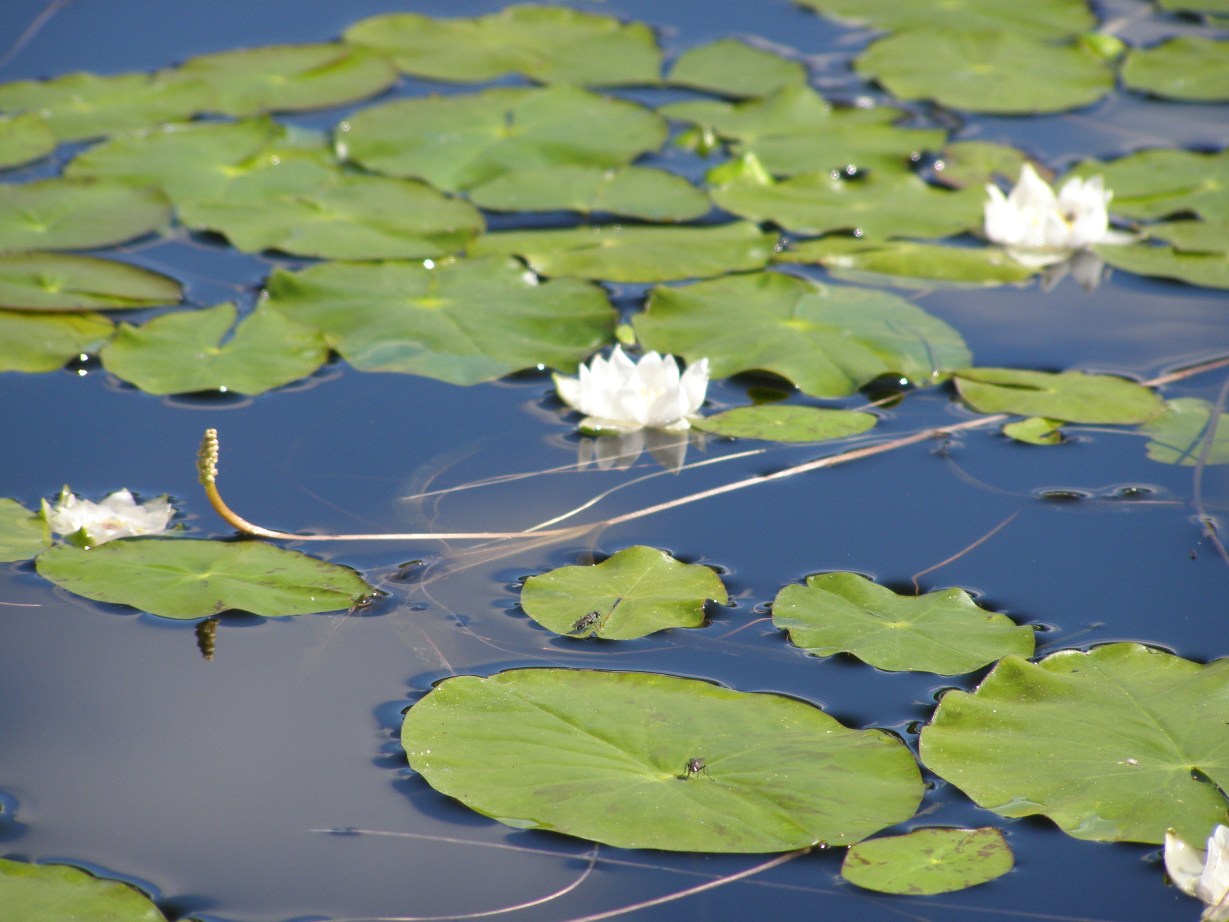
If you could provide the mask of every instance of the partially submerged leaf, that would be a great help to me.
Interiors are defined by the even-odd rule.
[[[1005,413],[1042,417],[1076,423],[1095,424],[1131,424],[1144,422],[1164,412],[1163,402],[1153,391],[1129,380],[1108,375],[1096,375],[1075,371],[1056,373],[1000,368],[964,368],[955,373],[955,382],[961,397],[976,410],[985,413]]]
[[[729,599],[719,576],[709,567],[679,562],[663,552],[643,545],[623,549],[597,565],[561,567],[526,580],[520,598],[521,607],[535,621],[558,634],[599,637],[612,640],[633,639],[670,627],[700,627],[704,620],[704,602],[710,599],[724,605]]]
[[[814,442],[845,438],[862,433],[874,427],[878,420],[873,414],[846,410],[788,405],[765,405],[748,407],[737,407],[714,415],[693,419],[692,423],[695,428],[715,435],[738,438],[748,438],[790,443]]]
[[[482,208],[499,211],[537,211],[570,210],[588,214],[598,212],[659,221],[683,221],[701,217],[712,209],[712,205],[707,195],[682,177],[663,170],[633,166],[610,169],[580,165],[517,170],[505,173],[470,190],[469,199]]]
[[[168,277],[126,263],[84,256],[50,253],[0,254],[0,307],[39,311],[75,311],[131,308],[174,304],[182,298],[182,290],[178,282]]]
[[[78,868],[54,864],[36,864],[0,858],[0,903],[7,918],[22,922],[69,922],[73,920],[87,920],[91,922],[165,922],[165,917],[148,897],[127,883],[99,878]]]
[[[19,371],[29,373],[51,372],[61,368],[69,361],[83,354],[94,353],[113,335],[114,325],[106,317],[93,313],[71,314],[39,314],[28,312],[0,311],[0,371]]]
[[[929,895],[958,891],[982,884],[1006,874],[1014,865],[1014,856],[1001,831],[991,826],[975,829],[919,828],[904,835],[871,839],[852,845],[842,862],[841,877],[857,886],[878,892],[908,895]]]
[[[1210,464],[1229,464],[1229,422],[1223,408],[1216,408],[1206,401],[1194,398],[1178,398],[1166,402],[1164,414],[1144,424],[1140,430],[1151,437],[1146,450],[1149,458],[1163,463],[1193,466],[1199,463]]]
[[[119,244],[169,225],[172,214],[170,202],[160,190],[148,187],[137,188],[111,181],[55,178],[24,184],[0,184],[0,251],[88,249]]]
[[[773,852],[815,845],[852,843],[912,815],[922,796],[921,778],[907,747],[881,730],[851,731],[808,703],[776,695],[740,693],[701,681],[654,674],[557,669],[521,669],[486,678],[463,676],[445,680],[406,713],[401,739],[411,765],[432,787],[481,813],[514,827],[547,829],[619,847],[705,852]]]
[[[1030,444],[1045,446],[1059,444],[1064,440],[1060,428],[1063,421],[1042,417],[1028,417],[1028,418],[1005,424],[1002,429],[1003,433],[1014,440]]]
[[[24,560],[34,557],[50,544],[50,533],[46,522],[39,513],[31,511],[12,498],[0,498],[0,563]],[[4,886],[0,882],[0,905],[4,905],[2,894]]]

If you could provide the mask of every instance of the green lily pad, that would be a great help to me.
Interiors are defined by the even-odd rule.
[[[154,73],[128,73],[105,76],[83,72],[69,74],[45,81],[19,81],[0,85],[0,110],[23,111],[41,120],[59,142],[80,141],[152,126],[171,121],[186,121],[199,112],[209,109],[213,101],[213,90],[199,80],[185,79],[173,70]]]
[[[643,348],[684,356],[689,363],[708,357],[713,379],[753,370],[771,371],[792,381],[806,394],[821,397],[844,397],[883,374],[903,375],[917,383],[930,383],[951,369],[968,363],[969,352],[957,331],[902,298],[883,292],[846,287],[828,287],[803,279],[767,271],[676,287],[658,287],[652,292],[645,312],[634,317],[633,324]]]
[[[1142,229],[1149,238],[1165,241],[1171,244],[1176,252],[1223,253],[1229,250],[1229,220],[1210,221],[1190,219],[1192,220],[1179,220],[1147,225]]]
[[[1229,288],[1229,251],[1213,252],[1184,252],[1172,246],[1097,246],[1095,251],[1106,263],[1117,269],[1135,274],[1173,279],[1193,285],[1212,288]]]
[[[900,740],[880,730],[850,731],[815,707],[793,698],[733,691],[703,681],[652,674],[542,668],[513,670],[488,678],[462,676],[445,680],[406,713],[401,739],[411,765],[434,789],[510,826],[551,830],[623,848],[742,853],[784,851],[825,842],[833,846],[852,843],[914,814],[923,787],[914,760]]]
[[[438,263],[324,264],[298,272],[276,271],[268,282],[268,306],[322,331],[331,347],[359,370],[410,373],[464,385],[489,381],[539,364],[570,372],[602,343],[608,342],[618,316],[599,287],[567,278],[542,282],[513,260],[497,259],[447,260]]]
[[[1159,148],[1139,152],[1108,163],[1092,160],[1081,163],[1070,174],[1086,178],[1096,175],[1103,176],[1105,187],[1114,193],[1112,208],[1115,214],[1134,219],[1156,219],[1183,212],[1193,212],[1207,220],[1229,222],[1229,196],[1224,192],[1229,186],[1229,151],[1203,153],[1167,148]]]
[[[1193,466],[1202,460],[1206,464],[1229,464],[1229,425],[1223,412],[1218,412],[1213,425],[1213,405],[1197,398],[1178,398],[1166,402],[1164,414],[1144,424],[1140,430],[1151,437],[1146,450],[1149,458],[1163,463]]]
[[[1077,34],[1094,28],[1097,22],[1087,5],[1079,0],[1039,0],[1025,4],[1004,3],[1000,0],[945,0],[940,5],[901,3],[896,0],[795,0],[800,4],[828,16],[856,25],[869,25],[878,29],[897,31],[928,27],[949,32],[1003,30],[1036,38],[1054,38]]]
[[[775,259],[779,262],[816,263],[824,266],[833,277],[870,284],[887,284],[908,288],[932,288],[940,286],[992,286],[1023,283],[1040,270],[1024,266],[998,247],[959,247],[904,240],[887,241],[841,236],[831,236],[820,239],[795,242]]]
[[[377,172],[421,179],[450,192],[472,187],[512,170],[580,165],[607,168],[619,167],[660,146],[666,137],[665,120],[638,104],[562,85],[544,88],[499,88],[469,95],[404,99],[369,107],[338,126],[335,145],[340,156]]]
[[[699,278],[765,267],[775,251],[778,235],[763,231],[750,222],[739,222],[721,225],[694,227],[591,226],[569,229],[492,232],[479,237],[469,251],[473,256],[519,255],[538,273],[547,277],[568,276],[617,282],[654,282]]]
[[[1045,446],[1059,444],[1064,440],[1060,428],[1063,421],[1041,417],[1030,417],[1025,419],[1005,424],[1001,431],[1011,439],[1029,444]]]
[[[704,602],[709,599],[725,605],[729,599],[719,576],[709,567],[679,562],[663,552],[643,545],[623,549],[598,565],[561,567],[525,580],[519,604],[533,620],[558,634],[620,640],[637,638],[671,627],[699,628],[704,622]]]
[[[25,922],[67,922],[71,920],[88,920],[92,922],[166,922],[165,917],[150,899],[132,886],[121,881],[101,879],[77,868],[64,865],[34,864],[0,858],[0,904],[10,919]]]
[[[772,606],[774,625],[789,632],[791,642],[819,657],[848,652],[875,667],[891,671],[920,671],[952,676],[971,672],[1008,654],[1031,656],[1034,649],[1034,632],[1030,627],[1017,625],[1005,616],[982,609],[961,589],[936,590],[920,596],[899,595],[856,573],[835,572],[809,576],[805,585],[787,585],[778,594]]]
[[[0,184],[0,251],[98,248],[121,243],[142,236],[168,224],[172,214],[170,203],[160,190],[153,188],[136,188],[115,182],[56,178],[24,184]]]
[[[889,35],[873,43],[855,62],[855,69],[865,78],[876,80],[897,98],[909,100],[928,99],[948,107],[975,112],[1018,114],[1065,111],[1089,105],[1113,90],[1115,77],[1112,66],[1079,43],[1053,44],[1009,31],[946,31],[925,26]]]
[[[214,390],[256,395],[313,374],[328,358],[328,349],[320,333],[264,306],[258,307],[235,328],[232,336],[227,338],[238,314],[234,305],[226,302],[206,309],[160,315],[139,326],[121,324],[113,340],[103,347],[100,358],[107,371],[149,393],[158,395]]]
[[[954,829],[928,828],[916,829],[904,835],[871,839],[852,845],[842,862],[841,877],[857,886],[877,892],[910,895],[931,895],[968,889],[1004,875],[1014,867],[1014,856],[1001,831],[990,826],[977,829]]]
[[[183,294],[179,283],[168,277],[125,263],[91,257],[51,253],[24,253],[0,256],[0,307],[41,311],[72,311],[118,309],[165,305],[179,302]]]
[[[53,152],[57,145],[56,139],[42,118],[34,114],[19,114],[14,116],[0,115],[0,170],[22,165],[42,158]]]
[[[1229,0],[1158,0],[1158,5],[1161,9],[1174,12],[1183,12],[1213,14],[1229,14]]]
[[[879,420],[873,414],[846,410],[786,405],[762,405],[747,407],[737,407],[721,413],[693,420],[693,426],[699,430],[726,437],[757,439],[789,443],[803,443],[845,438],[862,433],[874,427]]]
[[[1150,48],[1129,50],[1122,66],[1122,80],[1127,87],[1171,99],[1211,102],[1229,100],[1229,42],[1201,36],[1187,36],[1170,39]]]
[[[74,314],[52,315],[7,311],[0,311],[0,371],[17,371],[29,373],[54,372],[79,355],[96,352],[113,334],[114,327],[110,320],[98,314]]]
[[[1096,375],[1075,371],[1056,373],[1000,368],[965,368],[955,372],[955,382],[961,397],[977,411],[985,413],[1006,413],[1088,424],[1127,424],[1142,423],[1163,413],[1164,404],[1154,392],[1132,381],[1108,375]]]
[[[1160,843],[1170,826],[1186,841],[1197,841],[1226,817],[1229,764],[1225,728],[1229,721],[1229,658],[1202,665],[1139,644],[1122,643],[1100,646],[1088,652],[1065,650],[1033,664],[1014,656],[1004,658],[974,692],[951,691],[943,696],[932,722],[921,734],[921,756],[927,767],[966,793],[981,806],[1004,816],[1046,815],[1073,837],[1091,840]]]
[[[713,208],[708,196],[682,177],[663,170],[633,166],[611,169],[588,166],[561,166],[507,172],[468,191],[470,200],[482,208],[498,211],[539,211],[570,210],[587,214],[598,212],[657,221],[687,221],[704,215]]]
[[[8,498],[0,498],[0,562],[9,562],[25,560],[34,557],[51,543],[50,533],[46,522],[39,513],[31,511],[15,500]],[[0,881],[0,905],[3,905],[3,885]]]
[[[805,85],[808,79],[807,69],[800,61],[790,60],[770,51],[733,38],[726,38],[692,48],[680,55],[670,69],[667,79],[669,83],[696,88],[720,95],[738,97],[756,97],[765,96],[788,86]]]
[[[980,188],[999,179],[1015,184],[1022,168],[1029,160],[1028,156],[1018,148],[989,142],[969,141],[957,141],[944,146],[934,167],[935,174],[945,184],[960,188],[971,185]]]
[[[566,8],[526,5],[512,6],[489,16],[475,18],[439,19],[408,13],[380,15],[359,21],[344,32],[346,42],[375,48],[389,57],[404,73],[440,80],[462,82],[486,82],[514,72],[542,83],[568,83],[578,85],[652,84],[658,82],[661,56],[651,29],[642,22],[624,23],[614,18]]]
[[[353,569],[260,542],[155,537],[118,539],[87,550],[67,545],[55,545],[36,559],[38,573],[68,591],[98,601],[128,605],[158,616],[182,620],[211,616],[232,609],[270,617],[277,617],[349,609],[375,592]]]

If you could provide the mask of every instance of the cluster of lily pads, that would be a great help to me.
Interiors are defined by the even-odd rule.
[[[1123,270],[1229,289],[1229,154],[1158,150],[1076,165],[1056,197],[1019,149],[955,139],[905,108],[821,97],[800,61],[733,39],[689,49],[666,65],[649,27],[558,7],[517,6],[486,17],[446,19],[396,13],[355,23],[338,42],[206,54],[158,74],[84,75],[0,85],[0,168],[56,159],[63,175],[0,186],[0,371],[46,372],[95,352],[108,372],[152,395],[219,390],[255,395],[314,374],[335,353],[358,371],[410,373],[468,386],[531,367],[555,368],[558,393],[593,433],[696,427],[724,437],[807,442],[849,438],[877,425],[875,412],[804,404],[750,406],[703,416],[704,384],[746,371],[773,372],[810,399],[839,400],[886,376],[919,388],[951,383],[967,410],[1001,418],[1008,437],[1055,445],[1070,424],[1141,426],[1152,458],[1169,464],[1229,463],[1229,434],[1211,404],[1188,398],[1166,402],[1151,388],[1114,376],[977,367],[959,332],[899,296],[854,284],[825,285],[788,272],[789,264],[820,264],[837,280],[899,285],[1020,284],[1081,249]],[[854,884],[886,892],[937,893],[987,881],[1011,869],[1011,852],[999,830],[925,830],[861,841],[916,814],[924,792],[917,758],[887,731],[849,729],[805,702],[649,673],[532,669],[445,681],[408,711],[401,736],[411,766],[437,789],[506,824],[553,830],[621,847],[748,853],[850,845],[843,872]],[[920,763],[999,816],[1045,815],[1077,839],[1173,843],[1171,873],[1212,908],[1225,905],[1224,847],[1214,836],[1195,873],[1191,854],[1228,815],[1229,766],[1218,730],[1229,718],[1229,660],[1200,665],[1136,643],[1060,652],[1033,663],[1033,629],[983,609],[959,589],[903,597],[854,573],[823,573],[776,592],[772,621],[814,656],[848,653],[878,668],[963,676],[996,663],[975,691],[946,693],[921,736]],[[1089,104],[1115,84],[1178,99],[1229,100],[1225,41],[1182,38],[1139,49],[1100,33],[1084,3],[1050,0],[1011,10],[983,0],[922,8],[893,1],[801,0],[819,12],[886,30],[853,64],[894,97],[983,112],[1049,112]],[[361,606],[376,590],[356,571],[261,542],[195,538],[169,528],[173,509],[116,494],[97,506],[66,493],[40,512],[0,499],[0,560],[34,559],[39,574],[73,593],[171,618],[201,620],[231,609],[278,617]],[[637,545],[594,565],[561,568],[525,581],[520,607],[544,629],[588,643],[705,626],[705,606],[727,601],[718,574]],[[188,305],[179,281],[126,260],[74,252],[190,235],[290,262],[269,275],[256,305]],[[1007,224],[1059,214],[1066,188],[1091,189],[1131,236],[1111,241],[1106,214],[1093,237],[1040,237],[1044,260],[1021,254],[1022,237],[992,230],[989,209],[1016,208]],[[396,89],[403,78],[478,84],[516,75],[534,83],[384,100],[348,112],[325,134],[269,115],[356,104]],[[42,899],[41,874],[78,893],[80,872],[0,860],[0,889],[18,899]],[[603,283],[654,286],[623,324]],[[667,143],[705,182],[661,168]],[[656,107],[592,87],[633,87],[666,100]],[[621,352],[582,361],[615,340],[649,354],[636,363]],[[532,214],[534,226],[490,231],[486,225]],[[104,312],[167,308],[115,324]],[[1020,176],[1019,192],[1004,198],[996,184]],[[509,767],[535,783],[508,786]]]

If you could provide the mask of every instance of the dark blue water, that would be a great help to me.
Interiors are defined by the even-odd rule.
[[[284,619],[223,618],[212,662],[200,656],[192,626],[89,602],[48,587],[27,564],[0,567],[0,854],[42,861],[63,860],[141,882],[169,914],[219,922],[461,916],[535,903],[497,918],[567,920],[654,899],[753,868],[766,857],[668,855],[601,848],[554,835],[509,830],[437,795],[406,769],[397,739],[402,711],[442,677],[536,664],[655,670],[805,698],[852,726],[889,727],[913,742],[910,724],[927,719],[938,690],[978,679],[885,674],[840,657],[817,661],[788,646],[757,609],[784,585],[819,569],[855,569],[898,588],[1015,515],[1002,532],[921,581],[924,588],[961,585],[1018,620],[1043,625],[1041,651],[1122,639],[1153,642],[1200,661],[1229,654],[1224,623],[1229,571],[1192,522],[1192,471],[1148,461],[1138,434],[1090,432],[1055,450],[1031,449],[979,431],[694,504],[557,545],[473,554],[437,544],[310,546],[310,552],[357,567],[390,594],[365,612]],[[0,493],[33,505],[65,483],[92,497],[124,486],[151,495],[168,491],[198,534],[226,534],[196,485],[193,457],[204,427],[222,432],[222,489],[234,508],[261,524],[293,530],[519,529],[658,468],[646,456],[632,472],[567,471],[410,503],[408,494],[575,463],[578,443],[545,375],[467,389],[406,376],[358,374],[334,364],[307,383],[247,401],[160,399],[136,392],[92,366],[40,376],[0,374]],[[998,882],[930,900],[876,897],[839,881],[840,853],[812,853],[750,879],[634,913],[634,919],[1084,919],[1104,922],[1195,917],[1198,905],[1164,886],[1154,847],[1078,843],[1043,820],[1002,821],[938,780],[914,825],[991,824],[1006,828],[1019,867]],[[1065,280],[1052,290],[939,291],[913,297],[963,333],[979,364],[1106,371],[1144,377],[1229,352],[1229,307],[1225,294],[1117,274],[1091,294]],[[499,9],[500,3],[267,0],[257,4],[79,0],[63,5],[0,68],[0,80],[157,68],[197,53],[272,42],[324,40],[362,16],[393,10],[459,15]],[[573,642],[542,631],[515,608],[518,578],[640,542],[723,568],[734,603],[701,632],[673,632],[621,644]],[[1053,166],[1160,143],[1223,146],[1229,139],[1225,108],[1155,103],[1117,95],[1077,115],[970,121],[961,136],[1020,144]],[[840,62],[854,47],[847,32],[785,3],[607,1],[576,6],[654,23],[671,51],[729,34],[753,34],[813,54],[825,92],[860,91]],[[195,242],[169,241],[135,248],[129,258],[185,278],[193,304],[251,298],[274,262]],[[820,455],[816,447],[784,448],[630,486],[589,514],[613,515]],[[905,401],[876,434],[900,434],[965,418],[942,392]],[[43,2],[8,0],[0,14],[0,54],[45,10]],[[1208,468],[1202,494],[1209,511],[1225,515],[1229,471]],[[1225,372],[1169,386],[1164,395],[1214,398]],[[761,444],[693,444],[687,459],[717,458]],[[714,387],[713,405],[746,403],[744,381]],[[428,566],[405,577],[399,565],[419,558]],[[1132,16],[1147,7],[1123,2],[1111,13]],[[1055,489],[1079,495],[1067,503],[1042,498]]]

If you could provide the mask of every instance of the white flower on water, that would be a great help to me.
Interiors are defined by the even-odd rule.
[[[166,530],[175,511],[165,497],[156,498],[144,504],[138,504],[129,490],[123,489],[112,493],[99,503],[79,498],[65,486],[55,506],[43,502],[43,515],[52,531],[65,536],[79,535],[85,545],[96,546],[118,538],[161,533]]]
[[[1229,922],[1229,827],[1218,825],[1207,841],[1206,849],[1198,849],[1182,840],[1171,829],[1165,834],[1164,859],[1168,875],[1182,891],[1201,900],[1206,907],[1201,917],[1202,922]]]
[[[1066,181],[1057,194],[1037,173],[1030,163],[1022,167],[1018,184],[1006,195],[994,184],[986,186],[989,197],[984,206],[984,232],[989,241],[1006,247],[1013,257],[1026,264],[1037,266],[1060,261],[1072,253],[1098,243],[1121,244],[1134,239],[1129,235],[1112,230],[1109,225],[1108,208],[1113,193],[1105,189],[1100,175],[1089,179],[1073,178]]]
[[[560,400],[585,415],[580,428],[592,432],[630,432],[642,429],[686,430],[690,424],[688,418],[697,413],[705,398],[708,382],[708,362],[706,358],[694,363],[681,375],[675,357],[649,352],[637,362],[626,356],[617,345],[608,360],[596,355],[588,366],[581,365],[578,378],[555,375],[554,379]]]

